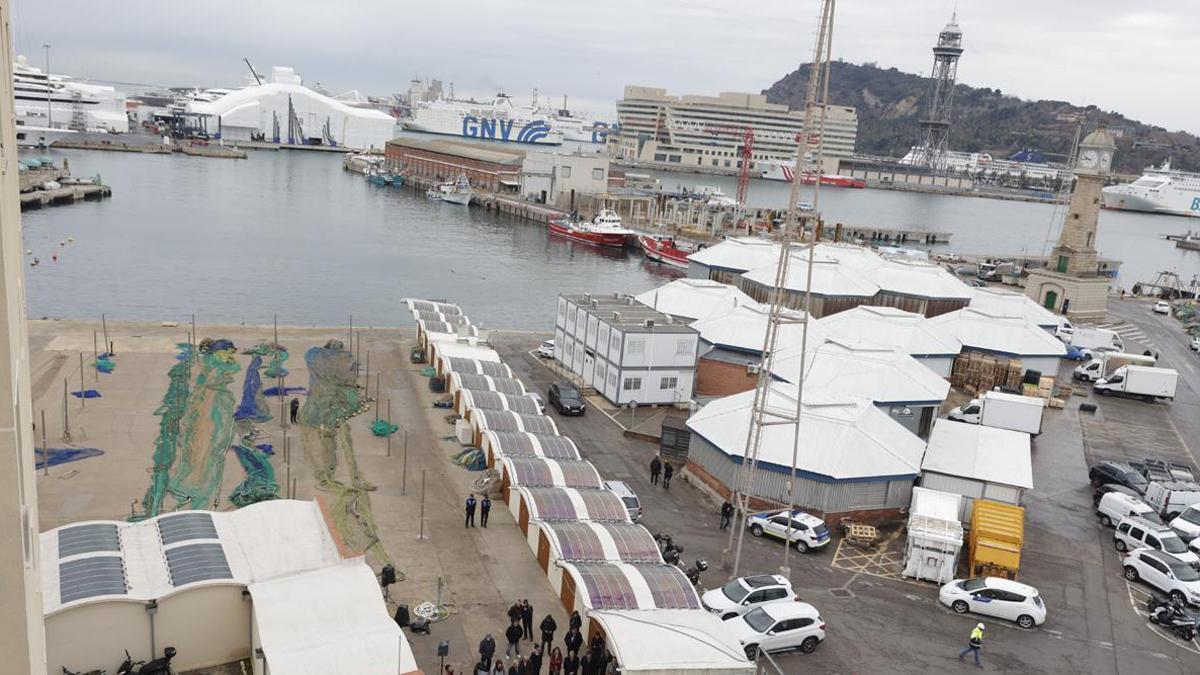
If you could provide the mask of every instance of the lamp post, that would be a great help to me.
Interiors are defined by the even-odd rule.
[[[47,128],[53,128],[52,119],[51,89],[50,74],[50,51],[51,45],[47,44],[42,44],[45,51],[46,71],[46,83],[47,123]]]

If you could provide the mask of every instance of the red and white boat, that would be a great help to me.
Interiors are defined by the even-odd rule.
[[[688,269],[688,256],[697,251],[694,247],[679,244],[673,237],[662,235],[639,235],[638,241],[647,259],[683,269]]]
[[[636,236],[635,232],[623,227],[620,217],[613,211],[604,209],[589,222],[566,219],[554,220],[549,221],[548,228],[551,234],[562,236],[581,242],[600,246],[620,248],[624,247],[627,241],[633,240]]]
[[[833,174],[819,174],[806,173],[801,175],[801,183],[805,185],[815,184],[819,178],[821,186],[827,186],[853,188],[865,188],[866,184],[864,180]],[[791,182],[795,179],[794,164],[782,162],[771,162],[766,164],[761,177],[766,180],[773,180]]]

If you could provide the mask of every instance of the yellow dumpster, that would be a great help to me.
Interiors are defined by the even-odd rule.
[[[1024,508],[983,499],[976,499],[973,505],[969,538],[969,575],[973,577],[982,575],[999,576],[1015,579],[1019,570],[1020,556],[1023,543]]]

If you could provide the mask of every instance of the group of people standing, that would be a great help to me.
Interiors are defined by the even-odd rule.
[[[650,482],[655,485],[659,484],[660,473],[662,477],[662,485],[665,490],[669,490],[670,483],[675,471],[674,467],[668,462],[662,462],[657,454],[652,460],[650,464]]]
[[[617,672],[615,660],[607,649],[605,639],[597,633],[588,643],[586,652],[581,632],[582,620],[578,610],[572,613],[564,640],[564,650],[554,645],[554,636],[559,627],[552,615],[547,614],[538,625],[541,641],[535,641],[533,630],[533,609],[527,598],[514,603],[507,612],[510,623],[505,632],[506,648],[503,659],[498,656],[496,642],[491,633],[487,634],[479,645],[479,659],[475,667],[475,675],[541,675],[543,666],[547,666],[548,675],[613,675]],[[532,648],[527,656],[521,654],[521,640],[533,642]]]
[[[490,498],[486,493],[482,495],[482,500],[477,502],[475,496],[472,492],[468,497],[465,503],[465,527],[475,527],[475,512],[478,505],[480,516],[480,526],[486,529],[492,504]]]

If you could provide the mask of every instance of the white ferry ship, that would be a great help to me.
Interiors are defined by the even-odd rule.
[[[1148,167],[1140,178],[1131,183],[1103,188],[1102,206],[1111,209],[1200,217],[1200,174],[1173,170],[1168,159],[1159,167]]]
[[[29,127],[39,127],[48,129],[71,128],[79,130],[99,130],[124,133],[129,131],[125,97],[110,86],[79,82],[58,74],[47,75],[40,69],[29,65],[25,56],[17,56],[13,66],[14,110],[16,115],[24,119]]]
[[[531,114],[526,110],[514,106],[508,96],[500,94],[490,103],[465,102],[441,99],[430,102],[416,102],[412,109],[412,117],[404,120],[403,125],[406,130],[471,138],[543,145],[561,145],[564,139],[563,132],[555,127],[552,120],[543,115]]]

